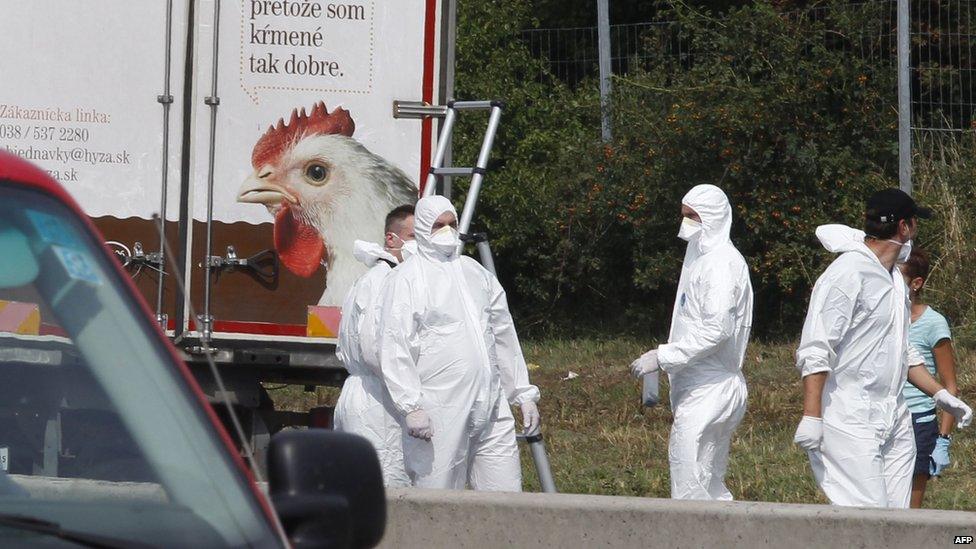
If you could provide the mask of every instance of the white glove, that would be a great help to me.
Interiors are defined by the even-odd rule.
[[[823,423],[822,418],[810,416],[803,416],[797,428],[794,438],[794,442],[802,448],[809,451],[819,451],[823,437]]]
[[[426,411],[421,408],[407,414],[405,419],[408,432],[409,435],[416,438],[429,441],[432,437],[432,430],[430,418]]]
[[[540,429],[541,419],[537,404],[531,400],[520,405],[523,418],[523,433],[528,436],[537,435]]]
[[[630,365],[631,371],[634,376],[639,379],[645,375],[659,369],[658,352],[656,349],[645,353]]]
[[[967,426],[971,423],[973,414],[972,410],[968,405],[958,398],[949,393],[946,389],[942,389],[935,394],[933,398],[937,406],[953,415],[957,420],[957,424],[958,428],[963,428]]]

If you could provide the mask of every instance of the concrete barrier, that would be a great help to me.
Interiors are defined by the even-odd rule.
[[[639,547],[692,548],[741,547],[907,548],[952,547],[956,536],[976,536],[976,513],[953,511],[866,509],[827,506],[742,502],[696,502],[645,498],[529,493],[524,494],[392,489],[388,491],[388,521],[382,547],[396,548],[577,547]]]

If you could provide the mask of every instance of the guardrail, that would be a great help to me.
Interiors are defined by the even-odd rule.
[[[832,506],[742,502],[700,502],[645,498],[531,493],[522,494],[402,489],[388,491],[388,521],[382,547],[410,548],[453,547],[644,547],[683,548],[748,547],[911,548],[952,546],[957,537],[976,536],[976,512],[845,508]]]

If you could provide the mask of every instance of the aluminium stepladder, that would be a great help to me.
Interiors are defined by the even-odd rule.
[[[438,181],[446,177],[471,177],[470,183],[458,225],[462,242],[475,244],[482,265],[495,276],[496,272],[488,239],[485,233],[470,234],[470,228],[482,184],[487,172],[488,162],[493,144],[500,122],[503,106],[501,101],[450,101],[444,106],[431,106],[423,103],[394,101],[394,118],[417,118],[434,117],[443,118],[435,152],[423,190],[423,197],[435,194]],[[460,112],[489,110],[489,119],[475,167],[443,166],[452,140],[454,126]],[[526,442],[531,452],[543,493],[557,493],[541,431],[537,434],[529,436],[519,434],[518,438]]]

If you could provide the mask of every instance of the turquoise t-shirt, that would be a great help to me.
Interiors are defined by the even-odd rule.
[[[909,341],[920,353],[925,361],[925,365],[932,375],[936,375],[936,370],[933,349],[940,341],[951,338],[949,325],[945,317],[928,306],[921,316],[911,324],[909,332]],[[907,381],[902,391],[911,413],[917,413],[929,411],[935,408],[934,400]],[[933,414],[932,419],[936,419]]]

